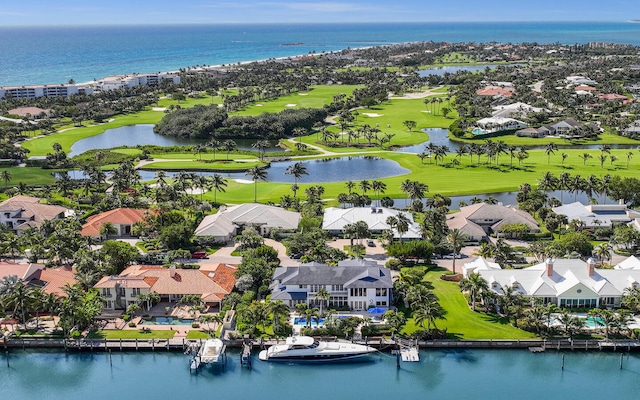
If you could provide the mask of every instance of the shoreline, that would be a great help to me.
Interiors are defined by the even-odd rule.
[[[549,351],[562,351],[566,350],[590,352],[596,351],[619,352],[640,352],[640,342],[629,339],[612,340],[608,339],[597,340],[567,339],[503,339],[461,340],[439,339],[437,340],[412,340],[413,344],[418,346],[419,350],[432,349],[479,349],[502,350],[527,349],[534,353]],[[116,351],[125,352],[133,350],[138,351],[166,351],[183,352],[192,343],[198,343],[201,339],[56,339],[32,338],[6,338],[0,341],[6,353],[11,349],[63,349],[67,351],[100,351],[109,352]],[[382,337],[373,337],[369,339],[348,341],[352,343],[371,346],[381,351],[392,350],[397,346],[396,341]],[[253,340],[251,344],[254,351],[278,344],[280,340],[268,339],[270,340]],[[224,340],[228,348],[243,348],[244,339]]]

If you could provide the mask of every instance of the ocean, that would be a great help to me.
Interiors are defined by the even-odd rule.
[[[0,27],[0,86],[67,83],[70,79],[81,82],[118,74],[170,71],[197,65],[216,65],[337,50],[415,41],[486,42],[527,42],[572,44],[596,41],[640,45],[640,24],[628,22],[484,22],[480,23],[354,23],[332,24],[246,24],[135,26],[29,27]]]

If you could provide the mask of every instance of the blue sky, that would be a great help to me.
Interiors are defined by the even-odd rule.
[[[353,22],[457,21],[624,21],[630,19],[640,19],[640,0],[532,0],[524,2],[520,0],[317,0],[129,0],[26,0],[17,1],[0,0],[0,26],[15,25],[66,25],[202,23]]]

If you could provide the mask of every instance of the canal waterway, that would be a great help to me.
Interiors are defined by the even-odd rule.
[[[398,370],[395,359],[388,354],[376,356],[368,363],[332,365],[291,365],[261,362],[254,353],[253,370],[240,367],[238,352],[231,350],[224,370],[205,368],[198,375],[188,372],[188,357],[180,353],[161,352],[151,353],[113,353],[111,359],[108,353],[74,353],[34,351],[11,351],[8,368],[4,355],[0,361],[0,394],[7,399],[79,399],[209,399],[213,398],[236,399],[366,399],[370,400],[407,399],[520,399],[634,399],[640,390],[640,358],[635,354],[623,356],[623,369],[620,368],[620,353],[584,352],[552,352],[533,354],[526,350],[422,350],[419,363],[402,363]]]

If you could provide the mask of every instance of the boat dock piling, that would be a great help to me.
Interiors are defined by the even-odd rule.
[[[250,371],[252,368],[252,358],[251,354],[252,350],[252,344],[250,339],[245,339],[242,346],[242,351],[240,356],[241,366],[246,366]]]

